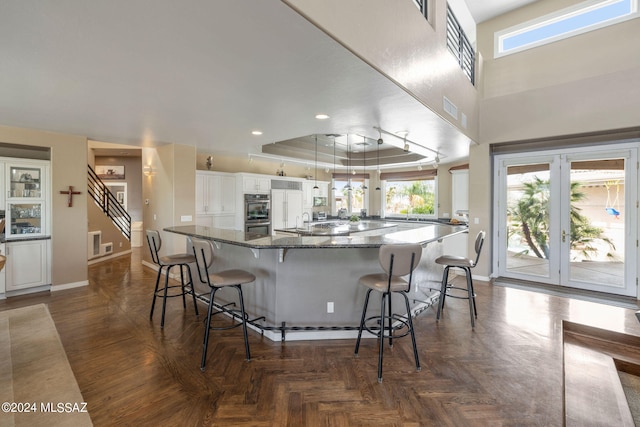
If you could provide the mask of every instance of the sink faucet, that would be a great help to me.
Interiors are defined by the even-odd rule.
[[[298,229],[298,226],[299,216],[296,215],[295,226],[296,229]]]
[[[303,224],[304,226],[304,220],[305,214],[307,217],[307,229],[309,229],[310,225],[310,220],[309,213],[305,211],[302,215]]]

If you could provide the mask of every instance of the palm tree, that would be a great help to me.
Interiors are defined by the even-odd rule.
[[[549,234],[549,180],[545,180],[535,177],[533,181],[524,184],[523,196],[508,210],[513,226],[520,229],[528,246],[535,255],[540,258],[548,259],[550,255],[548,238]],[[585,193],[581,191],[581,183],[572,181],[570,188],[570,249],[579,251],[585,258],[589,258],[591,254],[595,254],[598,249],[592,244],[597,240],[606,242],[615,251],[614,243],[603,234],[603,229],[591,225],[589,219],[580,213],[581,209],[575,205],[587,197]],[[508,236],[517,230],[509,229]],[[612,256],[609,252],[608,256]]]

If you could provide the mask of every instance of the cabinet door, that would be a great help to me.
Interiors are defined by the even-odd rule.
[[[12,242],[7,242],[6,285],[7,291],[17,290],[50,284],[48,254],[49,240],[38,240],[36,241]]]
[[[196,214],[211,214],[215,209],[215,198],[214,200],[216,181],[211,173],[204,172],[196,174]]]
[[[44,235],[46,228],[45,220],[46,216],[45,207],[44,203],[39,201],[26,201],[19,203],[13,202],[7,203],[5,232],[7,237],[20,236],[24,238],[27,234],[31,236],[36,235]]]
[[[271,182],[269,178],[264,178],[249,176],[244,176],[242,180],[243,182],[243,193],[249,193],[247,194],[258,193],[266,193],[270,191],[270,186]]]
[[[322,197],[328,197],[329,188],[329,184],[325,182],[323,182],[318,184],[321,198]]]
[[[243,193],[248,193],[250,194],[256,192],[258,184],[256,179],[257,178],[244,176],[242,179],[243,183]]]
[[[259,178],[258,181],[258,188],[261,193],[267,193],[270,191],[271,187],[271,180],[268,178]]]
[[[296,227],[296,220],[298,225],[302,225],[303,201],[303,192],[301,191],[291,190],[286,192],[286,224],[287,228]]]
[[[271,195],[271,204],[272,226],[272,230],[286,228],[285,194],[285,190],[272,190]]]
[[[15,163],[7,163],[6,168],[8,187],[7,198],[12,199],[18,198],[39,199],[43,199],[45,196],[44,186],[47,172],[47,167],[36,163],[24,162],[17,162]]]
[[[229,214],[233,214],[236,209],[236,181],[235,177],[231,176],[222,176],[219,182],[220,184],[218,196],[221,200],[220,205],[221,213]]]
[[[311,181],[307,181],[303,182],[303,206],[305,209],[309,209],[313,208],[314,188],[313,190],[314,183]]]
[[[458,171],[452,171],[452,217],[457,217],[457,211],[468,210],[468,201],[469,195],[468,191],[469,183],[469,177],[468,170],[462,170]]]

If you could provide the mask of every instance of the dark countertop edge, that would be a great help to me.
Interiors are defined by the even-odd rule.
[[[0,243],[9,243],[25,241],[49,240],[51,239],[51,236],[43,236],[21,237],[12,237],[8,239],[6,238],[4,234],[0,236]]]
[[[468,227],[445,224],[425,224],[425,227],[434,226],[448,226],[456,229],[450,232],[437,237],[418,241],[410,241],[388,238],[384,236],[352,237],[353,236],[326,236],[282,237],[276,239],[269,244],[252,241],[239,241],[216,236],[205,235],[185,230],[185,228],[192,228],[197,226],[177,226],[164,228],[163,231],[174,233],[187,236],[210,240],[253,249],[315,249],[344,248],[378,248],[385,244],[394,244],[417,243],[423,245],[462,233],[468,233]],[[301,241],[301,239],[313,239],[317,240],[325,238],[328,243],[313,243]],[[348,241],[355,239],[365,239],[365,241],[358,242]],[[234,232],[231,230],[220,230],[224,232]],[[335,240],[335,244],[330,242]],[[263,238],[269,238],[268,235]]]

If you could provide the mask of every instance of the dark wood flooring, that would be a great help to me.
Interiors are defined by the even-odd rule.
[[[562,319],[639,335],[640,329],[633,310],[476,282],[479,317],[474,331],[470,328],[467,301],[449,299],[441,323],[435,323],[435,309],[428,309],[415,319],[422,370],[416,373],[409,338],[398,339],[385,353],[384,383],[377,383],[377,342],[365,339],[357,359],[353,356],[354,340],[318,341],[274,343],[250,330],[252,361],[245,362],[241,328],[212,334],[206,373],[199,370],[205,309],[196,318],[191,304],[184,311],[180,300],[170,300],[164,331],[159,328],[159,310],[151,322],[148,315],[156,272],[141,265],[138,253],[89,266],[89,287],[12,298],[0,302],[0,310],[43,302],[48,305],[95,426],[128,425],[183,426],[198,425],[243,426],[457,426],[473,425],[556,426],[563,425]]]

